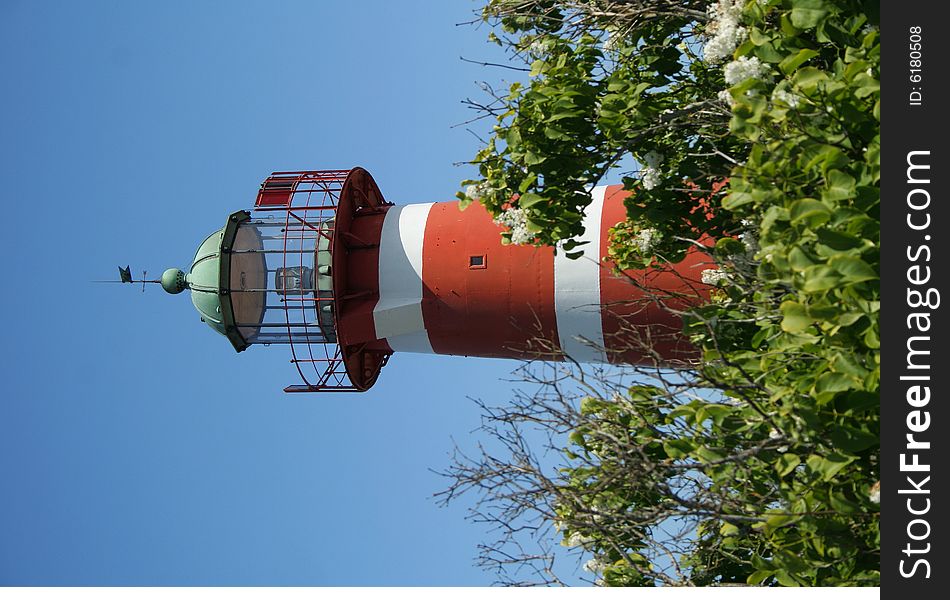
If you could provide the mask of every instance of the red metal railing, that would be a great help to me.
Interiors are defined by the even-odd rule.
[[[307,251],[312,255],[315,282],[317,277],[317,253],[320,249],[320,238],[327,240],[326,249],[332,252],[332,242],[334,234],[334,219],[344,183],[350,170],[323,170],[321,171],[275,172],[262,183],[255,204],[254,212],[267,215],[284,213],[282,265],[284,269],[305,266]],[[327,296],[325,290],[301,289],[297,293],[287,290],[280,296],[287,341],[291,351],[291,360],[304,383],[285,387],[284,392],[347,391],[358,391],[348,378],[341,349],[333,337],[327,335],[325,324],[321,323],[320,312],[328,301],[333,301],[332,307],[335,315],[336,307],[335,294]],[[295,257],[300,264],[291,264]]]

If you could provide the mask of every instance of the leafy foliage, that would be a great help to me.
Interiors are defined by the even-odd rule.
[[[490,0],[483,18],[499,25],[503,37],[491,36],[530,64],[530,82],[514,85],[487,110],[496,121],[491,139],[475,158],[481,177],[461,200],[478,200],[496,215],[515,206],[523,210],[535,244],[557,244],[571,252],[589,196],[585,190],[623,157],[632,154],[643,164],[638,178],[626,177],[628,220],[613,229],[612,260],[619,269],[655,267],[678,260],[697,239],[718,239],[710,250],[722,272],[711,302],[684,315],[685,329],[704,354],[688,385],[632,385],[620,394],[591,394],[573,418],[564,466],[551,491],[559,502],[542,516],[561,524],[563,537],[595,555],[603,584],[877,585],[879,581],[878,507],[868,494],[879,478],[879,263],[880,45],[875,4],[853,0],[722,0],[710,11],[704,2]],[[689,524],[693,532],[674,560],[677,574],[672,578],[655,551],[659,532],[668,518]],[[730,6],[738,16],[735,53],[724,64],[703,60],[702,44],[716,36]],[[716,388],[721,394],[683,395],[683,388]]]

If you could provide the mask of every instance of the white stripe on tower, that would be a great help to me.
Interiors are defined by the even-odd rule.
[[[377,339],[386,339],[393,350],[400,351],[433,353],[425,328],[422,311],[423,283],[422,276],[424,235],[429,212],[433,203],[392,206],[385,215],[381,233],[379,253],[379,299],[373,311],[374,322]]]
[[[592,189],[592,201],[585,210],[583,235],[575,239],[579,242],[589,242],[577,249],[585,251],[582,257],[573,260],[566,258],[564,250],[559,250],[554,259],[554,297],[558,336],[562,351],[577,362],[606,362],[601,306],[600,280],[601,276],[600,256],[601,236],[601,224],[606,185]]]

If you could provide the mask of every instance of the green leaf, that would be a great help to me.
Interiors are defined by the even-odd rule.
[[[827,14],[827,10],[811,8],[793,8],[791,12],[791,22],[796,28],[803,29],[808,29],[816,27],[824,18]]]
[[[744,205],[754,202],[755,198],[749,193],[733,191],[724,198],[722,202],[723,207],[729,210],[735,210]]]
[[[687,419],[688,421],[694,418],[696,407],[691,404],[685,404],[677,407],[668,413],[667,415],[669,419],[674,419],[682,417]]]
[[[773,576],[774,571],[770,570],[757,570],[747,577],[746,583],[753,586],[758,586],[767,579]]]
[[[826,188],[822,193],[822,200],[829,203],[833,204],[837,202],[851,199],[856,196],[856,184],[855,180],[852,176],[835,169],[828,171],[826,184]]]
[[[802,271],[814,265],[813,261],[806,254],[799,246],[795,246],[789,251],[788,256],[789,266],[796,271]]]
[[[849,452],[859,452],[868,448],[879,445],[879,437],[867,431],[863,430],[847,425],[839,425],[832,430],[831,435],[831,439],[835,446]]]
[[[768,63],[777,63],[783,60],[783,55],[778,51],[777,51],[772,43],[767,42],[753,49],[753,54],[763,62]]]
[[[663,442],[663,449],[670,458],[677,459],[686,457],[695,450],[695,446],[691,441],[684,439],[675,439],[673,440],[668,440]]]
[[[601,403],[600,401],[592,397],[586,397],[581,400],[580,410],[581,414],[588,415],[593,413],[600,409]]]
[[[791,572],[782,570],[780,570],[775,572],[775,577],[779,584],[785,587],[798,587],[802,584],[795,578]]]
[[[779,67],[785,74],[789,74],[796,70],[803,63],[819,54],[817,51],[810,49],[802,49],[795,54],[790,55],[785,58],[779,63]]]
[[[816,231],[818,242],[833,250],[842,251],[850,250],[864,245],[862,239],[852,235],[828,229],[826,226]]]
[[[535,173],[529,173],[527,177],[525,177],[519,185],[519,194],[525,194],[530,187],[534,185],[538,178],[538,175]]]
[[[843,275],[846,281],[853,283],[878,279],[878,274],[872,267],[862,260],[858,258],[846,256],[837,256],[831,259],[830,263],[837,271]]]
[[[815,227],[816,223],[821,223],[827,221],[831,216],[831,210],[824,203],[812,198],[803,198],[794,202],[790,209],[790,217],[792,223],[798,223],[804,220],[808,219],[812,227]]]
[[[773,530],[790,524],[800,520],[801,516],[799,515],[791,514],[786,510],[777,509],[775,510],[766,511],[765,515],[767,516],[765,523],[766,529]]]
[[[860,390],[848,394],[839,396],[835,401],[835,410],[842,414],[853,413],[859,413],[868,410],[880,408],[880,398],[879,394]]]
[[[731,523],[727,522],[723,522],[720,528],[720,534],[725,537],[735,536],[739,534],[739,528],[735,525]]]
[[[815,385],[815,390],[818,394],[829,392],[839,392],[851,389],[857,386],[855,379],[848,375],[843,373],[830,372],[826,372],[819,377]]]
[[[522,141],[522,137],[520,131],[517,127],[510,127],[505,134],[505,141],[507,145],[511,148],[516,148],[520,147]]]
[[[828,76],[825,72],[813,67],[803,67],[796,72],[792,79],[795,86],[806,92],[811,92],[819,83],[828,79]]]
[[[880,93],[880,83],[877,81],[870,81],[858,88],[855,92],[855,96],[858,98],[864,98],[876,94]]]
[[[840,471],[855,460],[855,457],[842,454],[835,452],[831,452],[824,456],[811,455],[808,459],[806,463],[810,470],[820,475],[823,481],[830,481]]]
[[[863,339],[864,342],[867,347],[872,349],[876,349],[880,348],[880,340],[877,332],[874,327],[870,327],[865,333]]]
[[[518,206],[521,208],[527,208],[532,206],[537,203],[547,201],[544,197],[534,193],[525,193],[519,197],[518,202]]]
[[[804,279],[804,283],[802,287],[803,291],[811,293],[823,291],[834,288],[839,285],[842,279],[838,272],[834,269],[825,265],[816,265],[806,269],[803,274]]]
[[[785,453],[775,461],[774,466],[780,477],[783,477],[794,470],[801,462],[800,457],[795,454],[789,453]]]
[[[543,156],[539,155],[532,150],[528,150],[525,154],[524,161],[526,165],[532,165],[539,164],[545,161],[547,159]]]
[[[860,510],[861,506],[849,499],[845,493],[836,490],[829,494],[829,505],[836,511],[843,514],[851,514]]]
[[[734,409],[730,406],[722,404],[705,404],[704,408],[707,418],[711,419],[717,426],[721,425],[725,417],[732,413]]]
[[[552,122],[564,119],[577,117],[580,113],[575,110],[571,111],[560,111],[554,114],[546,120],[549,122]]]
[[[696,449],[696,455],[704,461],[709,462],[716,462],[720,461],[725,457],[722,453],[707,446],[701,446]]]
[[[724,255],[739,254],[745,252],[745,245],[737,239],[730,237],[724,237],[716,241],[716,250]]]
[[[545,136],[549,139],[556,140],[568,140],[572,137],[562,130],[551,126],[544,127]]]
[[[869,371],[860,365],[855,355],[850,353],[838,353],[833,359],[831,363],[836,372],[845,373],[858,380],[863,379]]]
[[[780,305],[780,309],[783,315],[783,319],[781,323],[782,330],[791,333],[796,333],[804,330],[812,324],[813,320],[807,313],[805,306],[793,301],[785,301]]]
[[[749,39],[757,46],[770,42],[772,38],[766,35],[757,27],[754,27],[749,30]]]

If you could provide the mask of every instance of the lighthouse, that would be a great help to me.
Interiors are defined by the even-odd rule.
[[[502,228],[477,202],[462,211],[457,201],[395,205],[386,201],[370,174],[360,167],[347,170],[275,172],[262,182],[252,208],[229,214],[224,225],[200,243],[188,274],[178,269],[165,270],[160,283],[169,294],[188,291],[202,321],[227,339],[238,353],[256,344],[285,346],[301,381],[284,388],[286,392],[364,391],[372,387],[393,353],[408,352],[483,357],[683,366],[696,359],[696,351],[682,334],[681,312],[709,296],[699,279],[710,257],[695,249],[673,268],[615,273],[606,259],[610,228],[625,219],[624,199],[629,195],[621,186],[594,187],[584,217],[583,256],[571,259],[552,248],[502,244]]]

